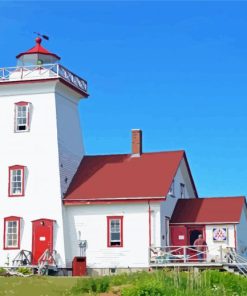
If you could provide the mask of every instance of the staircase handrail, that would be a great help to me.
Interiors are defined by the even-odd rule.
[[[232,259],[232,265],[236,266],[241,274],[247,276],[247,262],[246,258],[243,257],[237,253],[235,249],[231,248],[230,249],[229,253]]]
[[[42,263],[48,264],[49,263],[54,263],[52,264],[57,265],[56,262],[55,258],[56,252],[55,250],[50,251],[50,249],[46,249],[40,257],[39,257],[38,261],[38,265],[40,265]]]
[[[32,252],[28,250],[24,250],[24,249],[22,250],[16,255],[12,261],[12,263],[14,266],[16,262],[20,262],[22,264],[19,266],[27,265],[31,265],[32,259]],[[24,265],[24,261],[25,259],[25,263]]]

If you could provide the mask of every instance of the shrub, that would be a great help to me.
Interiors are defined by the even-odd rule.
[[[29,275],[33,273],[32,272],[30,268],[24,267],[18,267],[17,270],[17,272],[21,273],[25,275]]]
[[[164,285],[161,282],[154,280],[146,282],[143,283],[140,283],[136,286],[128,288],[124,288],[121,295],[124,296],[164,296],[166,292]]]
[[[106,277],[96,278],[89,278],[78,280],[77,284],[73,287],[71,291],[76,294],[83,293],[88,293],[92,292],[97,293],[107,292],[109,290],[110,282],[109,277],[104,276]]]
[[[0,271],[0,276],[7,274],[6,273],[6,272],[5,268],[2,268],[1,266]]]

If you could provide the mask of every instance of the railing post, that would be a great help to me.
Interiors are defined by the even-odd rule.
[[[184,263],[186,263],[186,254],[187,256],[186,247],[185,245],[183,248],[184,259]]]
[[[220,262],[222,263],[223,262],[223,258],[222,245],[220,247]]]

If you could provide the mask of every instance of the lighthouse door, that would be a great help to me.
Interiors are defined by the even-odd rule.
[[[48,250],[52,252],[53,248],[53,228],[54,220],[47,219],[43,218],[45,219],[40,219],[33,221],[32,222],[32,264],[38,264],[38,260],[46,250]]]

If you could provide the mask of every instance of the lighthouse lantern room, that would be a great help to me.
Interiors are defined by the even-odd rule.
[[[60,59],[60,57],[44,48],[41,44],[43,40],[39,37],[38,37],[34,40],[36,41],[36,45],[27,51],[19,54],[16,57],[18,61],[17,64],[20,66],[39,65],[46,64],[50,64],[57,63]]]

